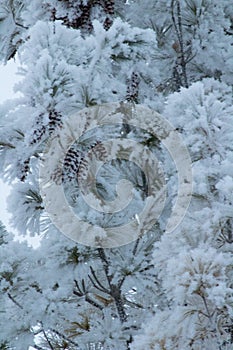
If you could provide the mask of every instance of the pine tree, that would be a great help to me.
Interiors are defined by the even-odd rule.
[[[212,79],[205,79],[192,85],[187,89],[183,89],[178,93],[170,96],[165,112],[172,120],[176,114],[182,116],[175,121],[178,128],[182,128],[184,136],[189,147],[193,163],[194,180],[193,185],[193,197],[190,208],[184,220],[177,230],[170,234],[164,234],[160,241],[155,244],[154,260],[157,264],[155,268],[167,300],[167,306],[158,307],[158,311],[144,328],[144,334],[136,336],[132,349],[216,349],[229,349],[232,345],[232,318],[231,314],[232,296],[232,244],[231,236],[232,232],[231,197],[232,176],[230,174],[229,162],[232,156],[232,146],[230,140],[232,136],[231,118],[232,112],[232,95],[230,86]]]
[[[39,235],[41,245],[37,250],[4,237],[1,246],[1,271],[2,317],[0,345],[3,349],[25,349],[32,345],[35,349],[93,349],[214,350],[228,350],[232,345],[232,188],[232,78],[232,12],[228,1],[191,0],[131,1],[86,0],[14,1],[3,0],[0,6],[1,59],[6,62],[17,54],[21,62],[19,69],[23,78],[17,88],[23,96],[14,101],[6,102],[0,109],[1,128],[0,135],[0,167],[4,179],[12,184],[12,193],[8,201],[9,209],[13,213],[12,222],[21,235]],[[142,103],[164,114],[182,136],[189,150],[193,168],[193,193],[191,205],[182,224],[169,234],[163,232],[175,198],[177,177],[170,158],[157,138],[146,131],[134,129],[124,120],[119,128],[94,130],[83,137],[80,144],[73,144],[66,154],[63,169],[57,167],[53,180],[63,184],[69,204],[86,219],[103,226],[109,224],[116,227],[137,213],[148,193],[144,175],[136,165],[117,159],[104,165],[97,177],[97,188],[103,199],[114,200],[116,183],[123,178],[134,183],[136,198],[131,209],[115,216],[93,214],[81,199],[77,178],[85,177],[86,167],[85,155],[97,153],[105,160],[107,151],[103,141],[108,138],[132,138],[156,154],[166,171],[169,200],[164,214],[149,232],[134,242],[121,247],[108,249],[87,247],[69,240],[57,230],[48,217],[39,188],[39,160],[49,139],[64,126],[69,115],[84,108],[115,101],[127,101],[133,105]],[[87,118],[85,128],[93,122]]]

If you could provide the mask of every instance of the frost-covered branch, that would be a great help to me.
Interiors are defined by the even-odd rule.
[[[108,289],[104,287],[97,277],[95,272],[93,268],[91,266],[90,268],[92,275],[93,276],[89,275],[88,276],[89,278],[95,288],[105,293],[109,294],[109,293]]]
[[[79,297],[81,297],[85,296],[85,301],[89,303],[90,305],[94,306],[99,309],[102,310],[103,308],[102,306],[88,296],[85,286],[85,283],[83,278],[82,280],[82,290],[77,281],[78,280],[74,280],[75,284],[77,290],[73,290],[73,294]]]
[[[183,34],[182,22],[181,17],[181,13],[180,0],[172,0],[171,3],[171,8],[172,20],[177,38],[177,42],[178,41],[176,50],[178,53],[178,57],[176,61],[175,66],[173,69],[174,78],[177,84],[177,85],[178,90],[181,86],[188,87],[188,83],[187,72],[186,68],[187,62],[185,55],[184,43]],[[182,73],[179,73],[179,67],[181,67],[181,69]]]
[[[109,293],[114,300],[118,313],[121,322],[123,323],[127,321],[127,316],[126,314],[121,291],[121,282],[120,284],[116,284],[112,283],[112,276],[109,275],[109,264],[105,252],[103,248],[99,248],[98,250],[100,259],[101,259],[103,264],[106,277],[110,288]]]

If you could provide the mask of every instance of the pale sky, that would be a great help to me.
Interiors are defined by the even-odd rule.
[[[15,83],[17,83],[20,79],[20,77],[16,74],[17,70],[17,62],[12,59],[5,65],[0,64],[0,103],[1,103],[7,99],[12,98],[17,95],[13,92],[13,87]],[[3,183],[3,182],[0,178],[0,219],[9,229],[9,215],[7,214],[6,207],[6,198],[10,190],[9,186]],[[0,128],[1,126],[1,121],[0,123]]]
[[[2,102],[7,99],[10,98],[14,97],[15,93],[13,92],[13,88],[14,84],[20,80],[20,77],[16,74],[17,72],[17,59],[15,62],[12,58],[6,65],[0,64],[0,102]]]

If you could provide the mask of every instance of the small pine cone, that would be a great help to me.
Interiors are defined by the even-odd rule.
[[[59,126],[60,129],[63,125],[62,121],[62,117],[61,113],[60,113],[55,110],[53,110],[49,112],[49,125],[48,123],[49,131],[50,136]]]
[[[24,182],[25,181],[30,169],[29,163],[30,165],[30,158],[29,158],[25,160],[21,166],[21,174],[20,181]]]
[[[36,129],[34,129],[32,137],[32,140],[30,142],[31,145],[40,142],[42,138],[46,131],[46,129],[44,125],[42,125]]]
[[[63,173],[64,179],[68,179],[70,181],[76,178],[80,164],[80,162],[83,157],[83,155],[81,151],[77,150],[73,147],[71,147],[67,153],[64,160],[63,169]]]
[[[114,10],[115,0],[105,0],[104,3],[104,10],[107,14],[112,15],[114,15]]]
[[[105,31],[109,30],[112,25],[113,21],[111,18],[107,17],[105,20],[103,25],[105,30],[107,30]]]
[[[92,29],[92,25],[90,19],[91,10],[91,6],[89,3],[85,6],[81,6],[83,7],[80,6],[81,11],[82,9],[82,13],[80,17],[81,26],[84,28],[89,29],[87,30]]]
[[[103,8],[105,12],[108,16],[106,18],[104,22],[104,28],[106,31],[109,30],[113,22],[113,19],[111,18],[114,14],[114,9],[115,1],[113,0],[105,0],[103,6]]]
[[[130,79],[126,82],[128,82],[127,90],[126,99],[128,102],[133,102],[138,103],[139,84],[140,80],[139,79],[139,77],[137,73],[133,72]]]
[[[98,5],[103,7],[103,0],[93,0],[92,3],[93,7],[94,6]]]
[[[73,1],[68,1],[67,7],[68,9],[72,9],[72,11],[74,14],[73,18],[69,18],[68,12],[62,19],[64,24],[68,27],[70,27],[74,29],[83,29],[89,31],[93,30],[92,29],[92,25],[90,19],[90,13],[92,4],[87,3],[87,5],[79,4],[81,5],[74,4]]]
[[[42,123],[43,118],[43,114],[40,114],[37,118],[35,124],[35,125],[31,138],[30,145],[36,144],[36,143],[40,142],[43,136],[46,132],[46,128],[45,127]]]

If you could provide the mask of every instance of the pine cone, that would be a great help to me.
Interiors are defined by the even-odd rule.
[[[71,181],[77,177],[80,165],[84,158],[83,156],[83,152],[79,150],[76,150],[73,145],[67,153],[65,159],[64,158],[63,171],[63,181],[67,179],[69,181]]]
[[[51,135],[57,128],[57,127],[61,128],[63,124],[62,121],[62,117],[61,113],[60,113],[55,110],[53,110],[49,112],[49,125],[48,123],[49,129],[49,134]]]
[[[126,100],[129,102],[133,102],[138,103],[139,85],[140,79],[139,81],[139,76],[137,73],[133,72],[130,79],[127,81],[128,83],[126,96]]]
[[[22,163],[24,164],[21,164],[21,174],[20,181],[24,182],[25,181],[30,169],[29,165],[30,163],[30,158],[29,158]]]
[[[114,9],[115,1],[113,0],[106,0],[104,1],[104,5],[103,7],[105,12],[110,15],[114,15]]]
[[[107,30],[105,31],[109,30],[113,22],[113,20],[108,17],[105,19],[105,20],[103,25],[105,30]]]
[[[42,138],[46,131],[46,127],[44,126],[42,121],[43,119],[43,114],[41,113],[36,119],[35,123],[35,127],[32,134],[30,144],[31,145],[35,144],[41,141]]]

